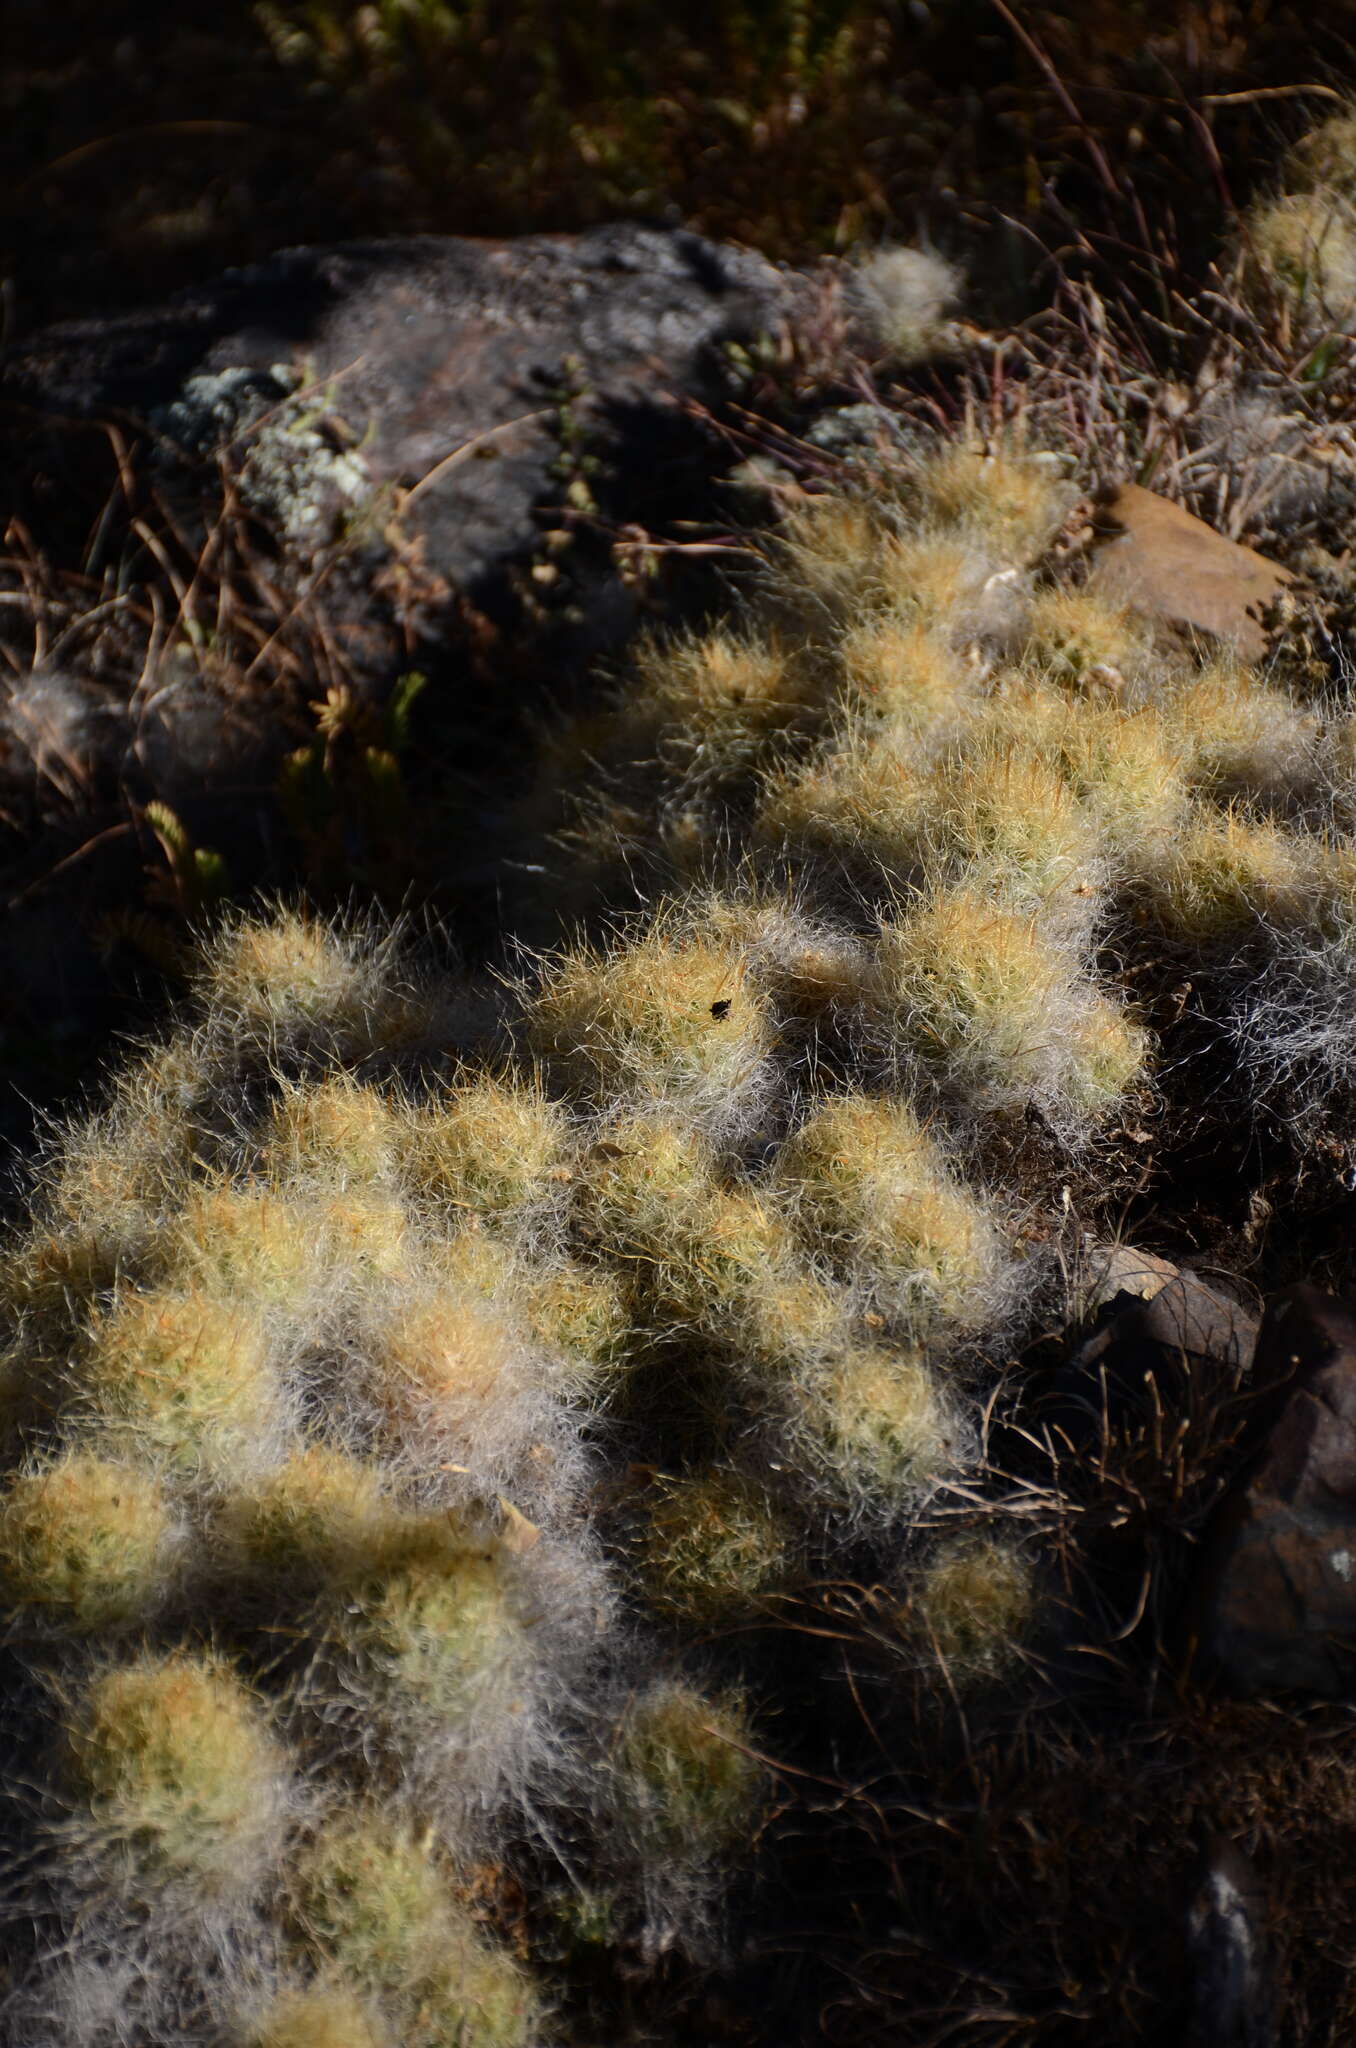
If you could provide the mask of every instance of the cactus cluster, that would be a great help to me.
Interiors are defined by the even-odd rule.
[[[486,1906],[487,1873],[541,1872],[589,1872],[615,1886],[618,1941],[695,1947],[714,1936],[719,1880],[735,1821],[752,1823],[767,1793],[742,1693],[694,1652],[687,1675],[656,1678],[591,1514],[609,1406],[628,1399],[663,1325],[634,1268],[634,1224],[601,1225],[603,1125],[578,1088],[549,1092],[527,1051],[477,1031],[487,1000],[447,977],[418,980],[387,941],[287,914],[226,929],[205,945],[191,1014],[115,1083],[104,1111],[53,1143],[27,1225],[7,1246],[0,1566],[12,1651],[36,1689],[33,1749],[9,1785],[34,1882],[21,1897],[37,1948],[7,1996],[6,2026],[32,2042],[346,2042],[496,2048],[548,2038],[553,1995]],[[690,1260],[729,1238],[725,1335],[775,1219],[723,1187],[696,1131],[669,1133],[693,1192]],[[702,1314],[697,1273],[683,1269],[688,1312]],[[661,1015],[647,1036],[667,1058],[671,1036]]]
[[[719,1940],[721,1891],[751,1858],[772,1793],[758,1672],[741,1661],[739,1631],[848,1559],[894,1577],[901,1644],[948,1688],[997,1682],[1039,1620],[1037,1561],[1003,1524],[920,1534],[920,1511],[950,1484],[973,1501],[985,1408],[1007,1349],[1057,1289],[1046,1247],[1126,1120],[1154,1111],[1154,992],[1212,975],[1242,1050],[1266,1005],[1303,980],[1333,1012],[1356,981],[1356,889],[1330,828],[1346,738],[1275,679],[1156,639],[1139,620],[1040,567],[1071,498],[1050,458],[955,444],[911,465],[891,496],[812,499],[782,529],[742,624],[644,649],[629,687],[551,751],[591,766],[552,837],[581,925],[498,982],[422,967],[398,937],[281,912],[209,936],[181,1022],[118,1076],[100,1113],[56,1139],[0,1273],[7,1325],[0,1561],[13,1653],[46,1699],[48,1726],[11,1786],[33,1872],[34,1955],[7,1995],[11,2024],[30,2042],[510,2048],[557,2038],[575,1948],[702,1956]]]

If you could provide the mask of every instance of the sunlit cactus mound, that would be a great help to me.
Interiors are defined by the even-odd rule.
[[[531,799],[543,898],[567,906],[555,935],[473,979],[396,931],[283,909],[208,934],[178,1020],[112,1078],[103,1108],[47,1145],[0,1269],[7,1335],[0,1378],[0,1564],[8,1655],[35,1708],[8,1777],[6,1904],[26,1933],[3,1999],[7,2039],[113,2048],[507,2048],[654,2037],[704,1982],[774,1948],[779,1858],[805,1855],[801,1808],[841,1808],[908,1746],[907,1701],[968,1742],[1061,1637],[1075,1575],[1039,1488],[1004,1492],[994,1441],[1032,1442],[1023,1358],[1070,1314],[1069,1283],[1089,1233],[1108,1234],[1184,1101],[1327,1131],[1356,1081],[1356,898],[1350,733],[1286,682],[1177,641],[1085,591],[1053,547],[1077,494],[1065,463],[1012,443],[942,442],[869,492],[804,497],[769,541],[732,622],[640,647],[632,677],[549,755],[581,764],[575,788]],[[1289,216],[1258,241],[1277,273]],[[1312,172],[1335,182],[1345,130]],[[870,1697],[853,1660],[871,1637]]]

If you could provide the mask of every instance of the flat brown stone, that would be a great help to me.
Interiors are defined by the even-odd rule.
[[[1259,615],[1293,580],[1289,572],[1254,550],[1226,539],[1203,521],[1150,490],[1135,484],[1125,484],[1097,511],[1096,526],[1104,535],[1097,546],[1089,586],[1103,595],[1176,625],[1207,632],[1233,643],[1245,660],[1258,661],[1266,652],[1266,638]]]

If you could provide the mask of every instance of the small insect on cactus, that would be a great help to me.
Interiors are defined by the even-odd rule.
[[[575,949],[549,963],[526,1015],[531,1048],[585,1101],[607,1101],[624,1092],[634,1099],[672,1106],[718,1136],[755,1123],[769,1089],[773,1023],[739,953],[729,948],[661,927],[601,955]]]
[[[294,1799],[288,1755],[270,1731],[262,1706],[231,1668],[215,1656],[178,1650],[168,1654],[146,1653],[97,1673],[62,1712],[64,1783],[69,1816],[59,1824],[59,1838],[73,1847],[91,1890],[176,1907],[187,1918],[246,1904],[278,1857]]]

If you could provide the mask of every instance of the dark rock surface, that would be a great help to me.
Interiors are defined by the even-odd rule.
[[[1276,1387],[1279,1409],[1257,1456],[1221,1505],[1209,1529],[1196,1591],[1194,1631],[1205,1662],[1230,1688],[1245,1695],[1293,1690],[1335,1698],[1356,1692],[1356,1307],[1305,1283],[1281,1292],[1269,1303],[1257,1343],[1253,1377],[1259,1387]]]
[[[560,451],[557,416],[563,390],[603,440],[644,440],[652,412],[671,391],[701,388],[722,344],[773,331],[786,319],[796,289],[794,279],[755,254],[665,228],[613,224],[575,236],[542,235],[497,242],[427,236],[290,251],[136,313],[57,326],[13,351],[0,369],[0,396],[11,426],[111,415],[133,418],[202,453],[214,437],[238,441],[281,412],[303,380],[309,421],[347,457],[351,490],[419,489],[412,527],[432,571],[473,594],[536,538],[532,509],[560,492],[553,473]]]
[[[421,775],[417,854],[397,846],[399,883],[485,922],[494,903],[491,843],[533,704],[560,696],[654,604],[613,551],[613,536],[713,514],[712,481],[734,457],[682,404],[732,390],[728,346],[781,336],[811,284],[750,252],[669,228],[620,225],[498,242],[426,236],[291,250],[138,311],[55,326],[0,354],[0,922],[0,1035],[12,1046],[103,1025],[89,1005],[109,945],[166,875],[145,805],[168,804],[194,844],[220,853],[234,889],[296,887],[299,859],[313,861],[302,880],[338,890],[384,883],[380,834],[399,839],[358,772],[394,744],[383,723],[395,679],[414,668],[425,674],[417,744],[404,741],[401,793]],[[325,748],[313,856],[279,797],[286,757],[314,742],[328,703],[359,713]],[[55,935],[37,967],[30,924],[34,917]]]

